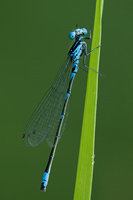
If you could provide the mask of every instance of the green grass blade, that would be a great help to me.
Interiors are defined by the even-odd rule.
[[[77,172],[75,188],[74,196],[74,200],[90,200],[91,196],[92,185],[94,160],[93,156],[94,156],[95,135],[96,117],[97,102],[98,84],[98,75],[97,73],[92,71],[93,70],[89,70],[88,80],[87,85],[87,89],[85,103],[84,114],[83,121],[81,138],[79,155]],[[92,45],[92,49],[96,48],[97,46],[101,45],[101,40],[102,18],[103,6],[104,0],[97,0],[96,3],[95,17],[93,35]],[[91,54],[89,67],[93,68],[94,70],[99,71],[100,49],[99,47],[98,49],[97,49]]]

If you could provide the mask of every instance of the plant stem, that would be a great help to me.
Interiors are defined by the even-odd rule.
[[[92,186],[93,173],[94,161],[94,154],[95,138],[96,116],[97,105],[98,87],[98,75],[95,71],[89,70],[86,95],[85,103],[83,120],[81,137],[79,155],[77,172],[75,188],[74,195],[74,200],[90,200],[91,196]],[[104,0],[97,0],[96,2],[95,17],[93,35],[92,46],[91,50],[92,50],[98,46],[101,45],[101,36],[102,22],[102,18],[103,6]],[[93,52],[92,53],[90,57],[90,62],[89,67],[93,68],[94,70],[99,71],[100,49],[99,47],[98,49]]]

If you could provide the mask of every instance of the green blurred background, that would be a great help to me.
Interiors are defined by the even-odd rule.
[[[95,0],[73,1],[64,1],[58,0],[46,1],[22,0],[24,1],[11,0],[1,0],[0,5],[0,19],[1,23],[0,38],[0,49],[1,53],[0,66],[0,97],[1,101],[0,114],[0,145],[1,149],[0,158],[0,167],[1,171],[0,180],[0,195],[1,199],[37,200],[46,199],[50,200],[53,199],[64,200],[73,199],[74,188],[77,164],[81,130],[87,77],[86,73],[80,69],[74,82],[67,124],[65,131],[59,143],[53,165],[49,182],[46,194],[39,190],[43,173],[49,156],[50,149],[45,142],[35,148],[29,147],[25,147],[22,141],[21,136],[28,120],[45,93],[51,85],[58,71],[66,58],[67,53],[73,42],[69,40],[68,35],[71,30],[75,29],[76,25],[89,29],[94,20],[95,4]],[[105,1],[104,7],[103,18],[102,45],[101,49],[100,72],[107,77],[99,77],[99,89],[97,117],[95,153],[95,162],[92,195],[92,200],[119,200],[132,199],[133,158],[132,154],[133,150],[132,142],[133,138],[132,129],[132,101],[133,97],[132,86],[132,81],[133,71],[131,54],[132,50],[132,24],[133,14],[132,10],[133,2],[118,1]],[[91,42],[88,41],[88,52],[91,47]]]

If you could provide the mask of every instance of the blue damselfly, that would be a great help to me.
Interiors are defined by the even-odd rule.
[[[64,121],[68,102],[70,95],[73,82],[75,76],[78,70],[79,66],[79,61],[82,54],[84,55],[83,59],[83,63],[85,67],[87,67],[85,63],[86,56],[87,56],[93,51],[97,49],[98,47],[87,53],[87,45],[84,39],[91,39],[91,29],[89,32],[89,37],[83,37],[87,34],[87,30],[85,28],[77,29],[74,31],[70,32],[69,37],[71,39],[76,39],[73,45],[70,49],[68,53],[68,57],[65,63],[61,69],[54,82],[52,86],[49,90],[44,97],[42,101],[35,111],[29,122],[26,127],[23,134],[23,139],[24,143],[28,146],[35,146],[41,143],[45,139],[47,140],[48,144],[52,144],[52,149],[49,158],[43,177],[40,190],[46,191],[46,185],[47,187],[50,172],[58,141],[64,128]],[[91,70],[96,71],[90,68]]]

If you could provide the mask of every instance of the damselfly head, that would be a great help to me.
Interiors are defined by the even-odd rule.
[[[82,35],[86,35],[88,31],[86,31],[88,30],[84,28],[78,29],[80,28],[76,29],[75,31],[69,33],[69,37],[70,39],[74,39],[78,36]]]

